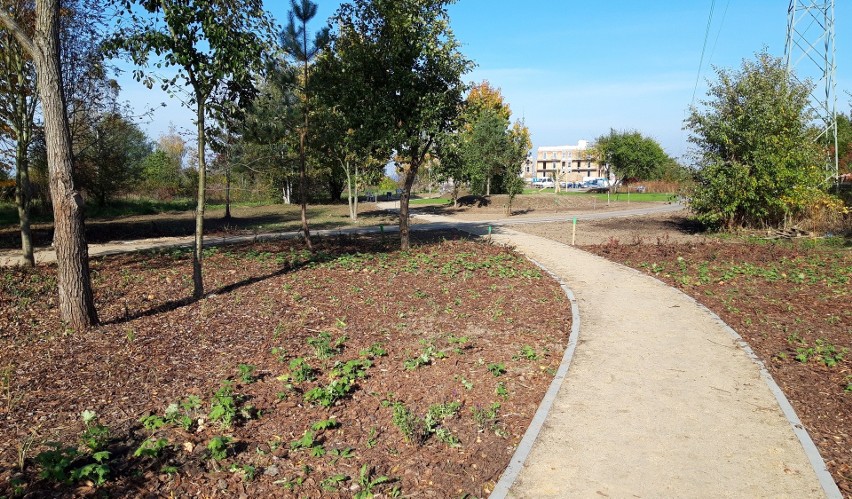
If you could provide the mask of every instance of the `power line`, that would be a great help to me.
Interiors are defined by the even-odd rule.
[[[711,5],[707,23],[703,45],[698,69],[697,73],[692,97],[690,107],[694,105],[695,96],[697,91],[697,87],[699,82],[708,40],[712,23],[713,14],[715,9],[716,0],[711,0]]]

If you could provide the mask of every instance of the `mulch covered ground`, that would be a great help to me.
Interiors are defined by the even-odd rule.
[[[452,497],[487,495],[509,461],[559,363],[570,327],[570,307],[559,286],[527,261],[508,250],[445,233],[406,252],[395,250],[397,239],[345,238],[319,241],[319,251],[312,256],[292,241],[209,250],[203,265],[207,297],[191,301],[191,263],[187,251],[133,254],[92,260],[97,308],[103,325],[81,334],[65,329],[57,319],[54,268],[5,269],[0,280],[0,495],[49,496],[174,496],[225,497],[394,495]],[[554,313],[532,314],[527,310],[544,306]]]
[[[715,312],[747,341],[765,364],[788,398],[816,444],[836,482],[846,496],[852,497],[852,306],[852,251],[842,245],[818,245],[811,241],[738,243],[698,242],[687,244],[668,244],[658,239],[658,244],[619,244],[617,240],[584,249],[648,273],[684,291]]]

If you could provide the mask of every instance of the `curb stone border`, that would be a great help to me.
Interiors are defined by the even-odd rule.
[[[507,467],[502,474],[494,489],[489,496],[492,499],[502,499],[506,497],[524,465],[551,409],[564,380],[567,375],[578,341],[581,322],[578,303],[573,292],[562,279],[534,259],[527,258],[554,279],[560,286],[570,302],[572,322],[567,346],[556,374],[544,396],[531,422],[514,453]]]

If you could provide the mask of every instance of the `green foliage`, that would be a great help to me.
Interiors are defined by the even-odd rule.
[[[395,155],[402,182],[401,214],[407,212],[411,188],[420,168],[432,152],[437,137],[453,128],[453,122],[459,111],[464,87],[461,76],[473,66],[459,51],[459,45],[451,29],[446,8],[449,0],[354,0],[342,5],[330,23],[334,28],[330,57],[336,60],[335,69],[346,74],[345,89],[336,100],[339,108],[357,117],[355,130],[361,130],[373,138],[377,157],[383,160]],[[404,249],[409,246],[407,217],[401,217],[401,242]]]
[[[133,456],[136,457],[145,457],[158,458],[161,452],[169,443],[168,439],[162,438],[155,439],[147,439],[134,451]]]
[[[501,406],[499,402],[494,402],[487,408],[476,406],[471,408],[472,417],[481,431],[488,427],[492,427],[497,421],[499,410]]]
[[[387,356],[387,351],[382,344],[378,343],[373,343],[369,348],[361,350],[359,354],[363,357],[368,358],[375,358],[380,357]]]
[[[220,461],[226,458],[232,446],[232,438],[225,436],[214,436],[209,442],[207,446],[211,458],[217,461]]]
[[[701,222],[712,227],[721,227],[777,225],[802,214],[825,196],[821,191],[826,175],[823,166],[823,155],[816,141],[817,131],[809,125],[811,117],[808,104],[810,89],[808,85],[798,83],[789,75],[782,60],[761,51],[754,61],[744,60],[739,71],[717,69],[717,81],[711,82],[707,101],[702,102],[704,109],[692,108],[685,126],[692,132],[689,140],[697,146],[700,157],[691,207]]]
[[[817,339],[812,347],[803,342],[800,342],[801,346],[796,349],[796,360],[803,363],[807,363],[810,359],[815,358],[822,362],[826,367],[834,367],[843,360],[849,349],[844,348],[838,349],[835,345],[824,339]]]
[[[241,363],[238,367],[240,379],[243,382],[247,384],[253,383],[255,380],[253,373],[255,369],[255,366]]]
[[[225,380],[222,385],[213,395],[210,402],[210,411],[208,416],[211,421],[218,422],[224,428],[230,428],[237,415],[237,403],[231,383]]]
[[[457,415],[461,404],[457,402],[431,405],[425,416],[421,418],[415,414],[401,402],[396,402],[391,405],[393,409],[392,423],[402,432],[405,441],[421,445],[432,435],[445,444],[451,446],[459,446],[459,441],[444,425],[444,421]]]
[[[327,332],[321,332],[315,337],[309,337],[307,340],[308,345],[314,348],[315,356],[319,359],[328,359],[335,355],[342,353],[347,337],[343,335],[333,342],[331,334]]]
[[[110,471],[108,464],[111,453],[103,450],[109,438],[109,429],[105,426],[97,424],[97,415],[92,411],[87,410],[82,412],[82,417],[85,427],[81,437],[81,442],[88,448],[86,452],[79,452],[75,447],[65,446],[56,442],[51,442],[47,444],[50,450],[44,451],[36,455],[35,460],[41,468],[39,476],[44,479],[57,482],[68,483],[79,481],[85,479],[90,480],[97,485],[101,485],[106,482]]]
[[[507,369],[503,363],[490,363],[487,367],[488,370],[493,376],[498,377],[506,373]]]
[[[360,486],[360,490],[354,495],[354,499],[370,499],[374,496],[373,489],[378,485],[392,481],[388,476],[382,476],[374,477],[373,474],[374,470],[366,464],[363,464],[360,470],[358,482]]]
[[[603,135],[597,138],[593,151],[599,162],[608,164],[619,181],[631,178],[642,180],[655,180],[661,177],[661,172],[674,162],[664,151],[657,141],[649,137],[645,137],[638,131],[618,131],[611,129],[608,135]]]
[[[85,428],[81,436],[81,442],[93,452],[101,451],[105,447],[108,442],[110,434],[109,429],[105,426],[97,423],[97,415],[92,411],[87,410],[82,412],[82,418]]]
[[[513,360],[517,360],[523,358],[527,360],[533,361],[538,359],[538,355],[532,347],[528,345],[523,345],[519,353],[513,356]]]
[[[51,449],[37,454],[35,460],[41,468],[39,476],[44,479],[56,482],[66,482],[71,480],[71,464],[78,454],[74,447],[65,447],[61,444],[57,442],[50,442],[47,444]]]
[[[445,353],[439,350],[433,344],[428,344],[418,356],[404,361],[403,366],[407,371],[415,370],[423,366],[430,365],[434,359],[441,359],[446,357]]]
[[[304,358],[298,357],[290,361],[289,366],[290,372],[289,379],[297,383],[315,380],[315,371],[307,362]]]

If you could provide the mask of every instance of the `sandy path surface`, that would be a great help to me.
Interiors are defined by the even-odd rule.
[[[761,369],[740,346],[721,321],[684,294],[652,278],[556,241],[499,228],[493,235],[494,242],[510,244],[563,279],[573,291],[579,303],[579,341],[567,375],[508,497],[821,497],[839,495],[815,448],[805,451],[810,440],[805,433],[805,447],[783,412]],[[503,496],[499,487],[494,496]]]

